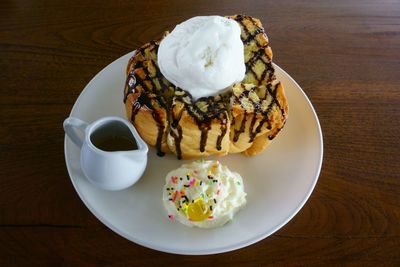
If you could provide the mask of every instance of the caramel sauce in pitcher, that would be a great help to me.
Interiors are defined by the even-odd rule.
[[[92,142],[95,146],[101,150],[108,151],[108,152],[117,151],[123,151],[136,150],[138,147],[135,141],[130,138],[122,136],[110,136],[110,137],[98,140]]]
[[[127,151],[139,149],[134,137],[130,131],[126,126],[119,122],[113,122],[102,126],[95,130],[90,136],[90,140],[94,146],[101,150],[109,152],[122,151]]]

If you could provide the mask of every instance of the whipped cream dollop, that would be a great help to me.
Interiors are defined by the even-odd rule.
[[[234,83],[242,81],[245,75],[244,50],[243,43],[240,38],[241,32],[239,24],[234,20],[219,16],[198,16],[190,19],[176,26],[174,30],[161,41],[158,51],[158,64],[162,74],[172,83],[176,86],[189,92],[195,100],[201,97],[205,97],[215,95],[222,92],[228,87]]]
[[[233,218],[234,214],[242,208],[246,203],[246,195],[244,188],[242,177],[237,173],[231,171],[225,166],[216,161],[206,161],[201,160],[182,165],[181,167],[168,173],[166,177],[166,183],[163,189],[163,203],[167,211],[170,220],[176,220],[187,226],[196,226],[202,228],[212,228],[222,226]]]

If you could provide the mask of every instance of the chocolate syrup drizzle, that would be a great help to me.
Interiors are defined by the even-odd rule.
[[[231,94],[200,98],[199,100],[193,101],[189,93],[173,86],[161,73],[156,61],[147,55],[153,53],[157,54],[160,41],[153,41],[139,48],[128,64],[130,71],[127,76],[124,92],[124,104],[130,94],[138,94],[133,100],[131,120],[133,124],[136,116],[142,107],[146,107],[151,111],[158,128],[156,146],[158,155],[162,157],[165,153],[161,150],[163,136],[169,131],[175,142],[175,148],[178,159],[182,158],[181,144],[183,136],[183,130],[180,124],[181,114],[174,114],[174,105],[179,102],[184,103],[184,108],[195,121],[201,133],[199,149],[203,154],[206,150],[208,135],[213,120],[217,119],[220,124],[220,134],[217,138],[216,145],[217,150],[222,150],[222,141],[227,132],[228,112],[228,105]],[[278,105],[285,123],[285,112],[276,97],[277,85],[272,87],[271,82],[275,79],[274,70],[271,60],[267,53],[268,44],[260,45],[256,37],[260,34],[265,35],[264,29],[256,25],[254,20],[250,17],[240,15],[233,17],[242,27],[242,40],[245,46],[250,44],[254,40],[258,48],[246,64],[246,76],[251,73],[260,85],[266,85],[267,89],[258,104],[249,98],[254,107],[253,116],[250,123],[249,142],[253,142],[255,138],[261,131],[262,127],[266,124],[267,129],[271,130],[271,124],[269,118],[269,114],[274,105]],[[241,134],[245,131],[248,114],[245,109],[239,129],[234,129],[233,141],[237,142]],[[265,68],[259,77],[253,67],[259,59],[264,63]],[[273,97],[271,102],[266,110],[261,110],[260,103],[269,96]],[[257,29],[252,33],[242,21],[249,18]],[[242,83],[243,91],[241,95],[236,97],[235,101],[241,102],[242,98],[247,97],[251,91],[246,89]],[[165,122],[160,114],[159,108],[166,110],[167,117]],[[282,128],[278,128],[274,133],[270,134],[268,137],[271,141]],[[258,114],[262,114],[262,119],[254,130]],[[235,120],[233,116],[231,126],[235,126]],[[203,111],[201,105],[206,105],[206,111]],[[150,73],[149,69],[154,70]]]
[[[171,115],[173,119],[171,125],[171,129],[170,133],[174,140],[176,151],[177,158],[180,159],[182,158],[182,154],[181,147],[180,143],[181,143],[183,137],[182,128],[179,124],[179,118],[175,117],[175,116],[174,112],[171,112]],[[175,128],[177,132],[177,135],[174,130]],[[173,110],[173,107],[170,109]]]
[[[264,29],[257,26],[253,18],[248,16],[239,15],[233,18],[240,24],[242,29],[247,37],[242,39],[244,45],[248,45],[253,39],[258,49],[253,55],[248,62],[245,63],[246,69],[246,74],[251,72],[256,80],[257,80],[259,84],[265,84],[272,81],[275,77],[274,76],[274,69],[272,65],[271,59],[266,52],[268,47],[268,42],[264,45],[259,44],[257,40],[257,35],[261,34],[265,35]],[[263,72],[259,78],[253,68],[254,64],[260,59],[264,64],[265,68]],[[257,27],[257,28],[252,34],[247,27],[243,22],[244,19],[248,19],[252,21],[253,25]]]
[[[152,116],[156,123],[158,130],[156,142],[157,155],[162,156],[166,153],[162,151],[162,142],[163,136],[167,129],[168,121],[168,115],[166,125],[156,108],[156,106],[165,110],[168,111],[167,105],[165,99],[162,95],[169,88],[170,84],[162,75],[153,59],[145,61],[136,60],[134,65],[128,75],[125,89],[124,102],[126,102],[129,94],[138,93],[138,97],[135,98],[132,107],[131,120],[134,124],[135,117],[140,109],[143,107],[147,107],[152,112]],[[159,45],[158,42],[153,42],[138,49],[134,56],[130,61],[129,65],[136,56],[145,58],[146,49],[149,54],[154,51],[156,54]],[[152,76],[148,68],[151,63],[156,71]],[[161,88],[159,91],[153,79],[161,81]],[[145,74],[143,80],[138,73],[139,68]],[[144,62],[148,63],[145,66]]]
[[[221,134],[218,136],[217,141],[216,147],[219,152],[222,148],[222,142],[223,138],[226,134],[227,130],[227,127],[226,122],[220,124],[220,128]]]
[[[253,18],[248,16],[239,15],[233,18],[240,24],[245,36],[242,35],[242,40],[245,46],[254,40],[258,50],[254,52],[252,57],[245,63],[246,67],[246,76],[250,71],[258,83],[257,85],[265,84],[267,88],[264,97],[260,98],[260,101],[256,103],[250,98],[247,97],[252,90],[246,90],[243,84],[241,84],[242,88],[242,93],[234,100],[240,103],[244,97],[248,98],[253,105],[254,109],[253,115],[249,127],[249,143],[253,142],[255,138],[261,131],[264,124],[267,123],[267,129],[271,131],[272,127],[269,119],[269,115],[274,105],[277,105],[281,112],[284,124],[286,120],[286,115],[277,98],[277,90],[278,83],[274,86],[270,83],[275,79],[274,70],[271,59],[266,52],[269,44],[261,45],[257,40],[257,35],[265,33],[263,29],[257,26]],[[248,117],[245,107],[242,106],[245,110],[239,129],[234,130],[233,142],[238,142],[241,133],[245,132],[245,128]],[[264,63],[265,69],[259,78],[253,67],[258,60],[260,60]],[[269,94],[272,98],[272,100],[266,110],[261,110],[260,103],[268,97]],[[252,24],[258,28],[252,33],[243,22],[244,19],[248,19],[253,22]],[[258,114],[262,114],[263,118],[254,131],[254,128]],[[280,130],[282,127],[273,134],[268,136],[271,141]],[[234,121],[232,121],[232,125],[234,125]]]
[[[260,97],[259,102],[254,102],[249,96],[250,92],[253,92],[256,87],[246,89],[242,83],[242,92],[239,96],[235,96],[235,103],[243,103],[243,98],[248,98],[253,106],[254,110],[250,124],[249,129],[249,143],[253,142],[255,138],[261,131],[263,125],[267,122],[267,129],[271,130],[272,128],[269,117],[269,115],[273,107],[276,106],[279,108],[284,124],[286,120],[286,115],[284,110],[279,102],[277,98],[277,89],[279,85],[279,82],[274,85],[270,83],[265,86],[265,92],[264,96]],[[241,133],[245,132],[245,128],[247,120],[248,115],[245,107],[242,104],[242,107],[245,111],[239,129],[234,129],[234,134],[233,141],[236,142],[238,141]],[[261,108],[260,103],[267,99],[268,96],[271,96],[271,101],[266,109],[264,110]],[[254,131],[255,124],[257,120],[257,115],[261,114],[263,118],[258,125]],[[278,131],[267,137],[271,140],[275,137],[280,130],[280,128]],[[233,120],[232,125],[236,122]]]
[[[191,95],[187,92],[177,88],[174,100],[175,104],[179,102],[184,105],[184,110],[188,112],[190,116],[194,119],[201,133],[199,148],[200,152],[204,153],[206,150],[208,135],[209,130],[211,129],[212,121],[216,119],[219,121],[221,134],[217,138],[216,146],[217,150],[221,150],[223,137],[226,135],[227,129],[228,116],[226,104],[223,100],[224,96],[218,95],[220,96],[205,97],[201,98],[196,101],[193,101]],[[173,122],[171,125],[171,134],[175,141],[176,152],[178,159],[182,159],[182,155],[180,146],[182,139],[182,129],[179,123],[181,117],[177,118],[177,114],[172,113],[171,113]],[[206,111],[202,111],[201,105],[205,106]],[[178,136],[175,132],[175,128],[178,133]]]

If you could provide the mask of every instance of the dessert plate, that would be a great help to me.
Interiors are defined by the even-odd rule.
[[[221,163],[242,175],[247,196],[247,205],[235,216],[233,221],[220,228],[210,230],[186,227],[178,222],[170,221],[162,204],[162,189],[165,179],[165,175],[185,162],[177,160],[172,154],[161,157],[156,156],[155,149],[150,149],[147,168],[142,178],[133,186],[125,190],[113,192],[101,190],[93,185],[85,178],[80,166],[80,150],[65,136],[64,148],[67,168],[72,182],[78,194],[87,207],[101,222],[120,235],[140,245],[157,250],[171,253],[193,255],[212,254],[230,251],[250,245],[267,237],[285,225],[304,205],[314,188],[320,172],[323,155],[323,142],[321,130],[317,116],[310,102],[298,84],[282,69],[275,65],[277,78],[283,83],[290,107],[289,116],[286,126],[266,150],[254,157],[246,157],[240,154],[234,154],[218,158]],[[133,52],[121,57],[106,67],[93,78],[82,92],[73,107],[70,115],[90,122],[109,115],[125,117],[125,109],[122,101],[125,78],[125,67]]]

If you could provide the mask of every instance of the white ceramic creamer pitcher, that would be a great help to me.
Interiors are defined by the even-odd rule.
[[[120,190],[129,187],[138,181],[142,175],[147,165],[147,155],[148,149],[147,145],[141,138],[131,123],[119,117],[104,117],[90,124],[74,117],[70,117],[65,120],[63,125],[66,133],[69,137],[77,146],[81,148],[81,156],[80,161],[83,172],[89,181],[103,189],[110,190]],[[81,130],[84,134],[82,139],[77,133],[77,130]]]

